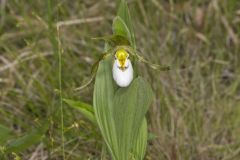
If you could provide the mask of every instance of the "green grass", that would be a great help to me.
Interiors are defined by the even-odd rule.
[[[155,63],[171,65],[171,70],[167,72],[159,72],[151,69],[142,63],[138,69],[151,85],[155,94],[154,101],[147,115],[148,126],[153,138],[149,142],[146,159],[151,160],[179,159],[220,160],[240,160],[240,96],[240,63],[239,36],[240,32],[239,23],[239,10],[240,4],[239,0],[210,1],[196,1],[192,0],[172,1],[161,0],[137,1],[129,1],[130,12],[132,16],[137,48],[142,52],[147,59]],[[57,22],[94,17],[103,17],[98,20],[85,22],[77,25],[63,26],[60,31],[61,45],[63,49],[62,60],[62,94],[63,98],[75,99],[92,104],[93,84],[81,91],[73,91],[91,77],[91,66],[98,58],[103,49],[103,44],[90,38],[111,34],[111,23],[117,11],[117,4],[113,1],[99,1],[91,0],[82,2],[52,1],[50,9],[47,2],[39,1],[26,2],[22,1],[6,1],[5,5],[1,3],[0,40],[0,119],[2,135],[11,131],[10,137],[17,137],[21,140],[22,136],[33,135],[39,137],[35,132],[45,132],[36,142],[29,146],[27,141],[21,151],[13,151],[23,159],[37,158],[59,159],[62,157],[61,118],[59,99],[59,83],[57,34],[55,26]],[[78,111],[63,102],[65,155],[65,159],[99,159],[104,151],[102,147],[103,143],[99,130]],[[1,148],[0,153],[5,153],[4,158],[11,159],[15,154],[7,153]],[[41,129],[42,124],[50,125],[47,130]],[[7,143],[11,145],[14,138],[10,138]]]

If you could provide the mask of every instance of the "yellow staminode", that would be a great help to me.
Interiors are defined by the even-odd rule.
[[[126,68],[125,67],[125,64],[127,59],[129,55],[130,54],[126,53],[128,52],[123,49],[119,49],[118,51],[117,49],[115,56],[119,62],[121,70],[122,69]]]

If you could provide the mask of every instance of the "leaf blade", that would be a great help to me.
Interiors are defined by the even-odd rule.
[[[128,6],[125,0],[121,0],[120,5],[118,10],[117,15],[118,16],[123,20],[127,27],[129,31],[130,35],[130,40],[133,48],[134,46],[134,49],[136,49],[135,36],[133,30],[133,26],[131,22],[131,18]]]
[[[63,99],[63,101],[73,108],[74,108],[81,112],[82,115],[84,116],[90,121],[94,124],[96,124],[96,119],[94,113],[93,107],[90,105],[86,103],[80,101],[76,101],[68,99]]]
[[[118,35],[124,37],[129,40],[132,44],[131,38],[131,34],[127,26],[124,21],[123,21],[121,17],[118,16],[114,18],[112,26],[113,27],[113,31],[114,35]]]
[[[7,140],[11,137],[10,132],[11,134],[11,129],[5,126],[0,124],[0,145],[4,145]]]
[[[153,97],[153,93],[150,86],[149,86],[147,82],[142,79],[144,78],[138,77],[133,81],[129,87],[125,88],[120,88],[116,93],[114,97],[114,109],[115,107],[114,116],[117,136],[118,138],[118,146],[121,154],[121,158],[119,159],[127,159],[129,158],[127,154],[125,153],[129,153],[133,146],[133,144],[140,131],[140,128],[143,122],[146,113],[151,103]]]
[[[139,159],[140,160],[144,159],[144,158],[146,151],[148,137],[147,124],[146,118],[145,117],[142,123],[141,127],[139,131],[138,136],[133,143],[133,147],[132,152],[134,156],[135,159]]]
[[[115,89],[111,71],[111,58],[107,57],[99,63],[98,71],[97,71],[94,88],[93,101],[94,112],[96,117],[96,119],[102,135],[105,141],[113,159],[117,159],[118,152],[116,139],[116,135],[113,117],[113,100]]]
[[[49,123],[47,122],[45,122],[44,125],[39,128],[34,130],[28,134],[25,135],[21,137],[15,139],[9,142],[6,146],[6,153],[10,153],[13,152],[17,153],[22,151],[37,143],[42,140],[43,137],[49,126]]]

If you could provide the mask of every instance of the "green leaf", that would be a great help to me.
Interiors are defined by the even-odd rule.
[[[148,137],[147,124],[146,118],[144,118],[144,121],[143,121],[140,129],[138,133],[138,137],[134,139],[132,152],[134,156],[134,159],[138,159],[140,160],[144,159],[145,154],[146,150]]]
[[[142,124],[146,113],[152,101],[153,95],[151,88],[148,84],[143,78],[139,77],[135,79],[134,80],[129,87],[125,88],[119,88],[114,97],[114,117],[117,135],[118,141],[118,147],[120,151],[118,151],[122,154],[120,155],[120,159],[128,159],[130,151],[132,148],[134,141],[138,136],[140,128]]]
[[[76,101],[68,99],[63,99],[63,101],[67,103],[70,106],[80,111],[83,116],[84,116],[90,121],[95,124],[96,124],[96,119],[94,113],[93,107],[90,105],[86,103],[80,101]]]
[[[98,70],[96,76],[94,88],[93,101],[94,112],[96,117],[96,119],[102,135],[106,144],[111,155],[113,160],[118,160],[116,156],[118,155],[117,143],[116,136],[115,126],[113,112],[113,101],[115,89],[115,85],[113,81],[112,74],[111,56],[109,56],[101,61],[99,64]]]
[[[7,127],[0,124],[0,145],[4,145],[7,140],[11,137],[11,129],[10,129]]]
[[[41,128],[34,130],[33,131],[29,133],[24,136],[17,138],[11,141],[7,144],[6,148],[6,152],[9,153],[14,152],[16,153],[20,152],[41,141],[44,136],[44,135],[47,130],[49,126],[49,123],[47,122],[45,122]]]
[[[131,18],[130,16],[129,9],[125,0],[121,0],[117,15],[118,16],[120,17],[127,27],[129,31],[130,35],[130,41],[133,48],[136,49],[135,37],[134,34],[133,30],[133,26],[131,22]]]
[[[122,33],[119,32],[125,32],[123,31],[116,31],[120,33],[118,34],[112,35],[101,37],[92,38],[95,40],[103,40],[108,43],[113,47],[115,47],[121,45],[130,45],[130,43],[128,39],[126,38],[127,34],[125,37],[125,33],[120,34]]]
[[[127,26],[123,20],[122,21],[121,17],[118,16],[114,18],[112,26],[113,27],[113,31],[114,35],[118,35],[124,37],[129,40],[132,44],[131,38],[131,34]]]

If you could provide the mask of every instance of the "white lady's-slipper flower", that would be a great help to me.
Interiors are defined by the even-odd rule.
[[[113,75],[113,79],[114,79],[118,86],[122,87],[126,87],[129,86],[133,79],[133,70],[131,62],[129,58],[129,54],[123,49],[118,49],[115,54],[115,58],[112,71]]]

